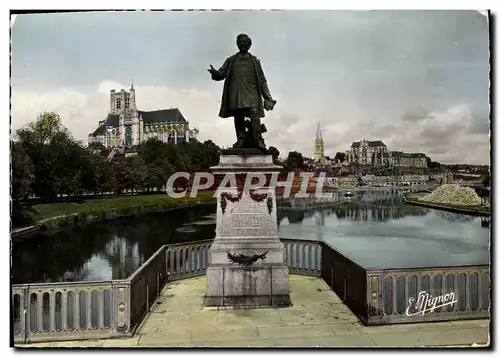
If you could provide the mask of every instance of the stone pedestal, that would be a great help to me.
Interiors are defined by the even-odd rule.
[[[219,192],[217,199],[217,211],[216,236],[208,254],[209,264],[207,271],[208,290],[205,299],[205,306],[264,307],[290,306],[288,283],[288,270],[285,260],[285,251],[278,234],[276,207],[276,198],[274,188],[266,188],[248,192],[242,191],[242,185],[238,188],[233,182],[231,186],[232,195],[228,192]],[[225,150],[221,156],[219,165],[211,168],[214,175],[237,175],[244,178],[250,173],[261,173],[266,175],[277,174],[282,167],[273,164],[271,155],[264,155],[257,152],[238,150]],[[243,266],[231,261],[228,256],[228,252],[233,255],[243,255],[247,256],[260,255],[267,252],[265,259],[259,259],[249,266]]]

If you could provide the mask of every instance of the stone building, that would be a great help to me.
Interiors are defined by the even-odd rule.
[[[189,123],[184,117],[178,108],[156,110],[154,111],[142,111],[137,109],[135,89],[132,82],[129,92],[122,89],[119,92],[114,89],[110,90],[110,108],[107,116],[105,120],[99,121],[97,129],[88,135],[88,142],[89,146],[102,146],[106,148],[115,147],[123,147],[129,152],[133,152],[135,147],[142,142],[152,138],[156,138],[163,142],[168,143],[176,144],[189,141],[197,135],[198,129],[189,129]]]
[[[346,152],[347,160],[350,163],[361,165],[389,165],[389,152],[386,145],[380,140],[374,141],[368,141],[364,139],[357,142],[353,142],[350,149]]]
[[[325,165],[327,164],[327,160],[324,154],[324,143],[321,130],[320,123],[318,123],[315,141],[315,150],[313,156],[313,158],[314,164],[318,165]]]
[[[394,167],[417,168],[427,168],[427,156],[422,153],[406,153],[399,151],[390,151],[390,165]]]

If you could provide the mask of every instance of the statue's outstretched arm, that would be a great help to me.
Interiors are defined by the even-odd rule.
[[[212,80],[216,81],[220,81],[225,79],[226,78],[229,67],[229,59],[226,59],[226,60],[220,69],[211,73]]]

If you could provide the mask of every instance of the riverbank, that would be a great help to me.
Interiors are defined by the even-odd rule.
[[[197,197],[172,198],[165,194],[146,195],[136,196],[123,196],[98,199],[86,200],[79,203],[60,203],[40,204],[32,206],[28,213],[35,223],[27,227],[17,227],[12,230],[11,237],[14,239],[24,237],[41,232],[52,232],[65,227],[72,227],[82,225],[91,221],[94,221],[141,214],[168,211],[168,210],[184,208],[200,204],[215,204],[214,192],[210,191],[203,191],[198,193]]]
[[[461,214],[465,214],[479,216],[490,216],[491,214],[490,207],[482,205],[478,206],[467,206],[448,204],[442,204],[426,202],[421,200],[421,198],[429,193],[425,193],[419,192],[417,193],[409,193],[403,194],[403,198],[406,203],[425,207],[435,209],[447,211]]]

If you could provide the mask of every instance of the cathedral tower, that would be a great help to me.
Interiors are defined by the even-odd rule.
[[[321,131],[320,123],[318,122],[316,135],[315,144],[315,150],[313,155],[313,159],[315,163],[318,163],[322,164],[325,162],[324,149],[324,144]]]

